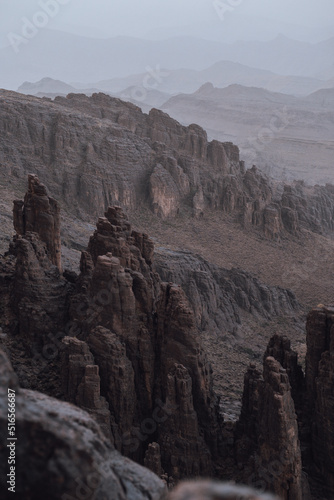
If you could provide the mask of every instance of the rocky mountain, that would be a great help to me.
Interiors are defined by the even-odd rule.
[[[92,494],[100,492],[108,497],[108,488],[120,488],[119,498],[131,492],[139,498],[160,498],[163,485],[157,478],[121,457],[115,449],[143,464],[149,465],[172,485],[176,479],[204,474],[241,482],[275,492],[282,500],[334,498],[331,466],[333,441],[331,415],[332,309],[321,305],[309,313],[307,324],[307,348],[305,377],[287,337],[272,337],[264,356],[263,374],[252,364],[245,376],[241,415],[236,425],[223,420],[212,384],[212,370],[202,346],[195,315],[181,286],[162,280],[153,268],[154,245],[149,236],[134,230],[120,207],[111,207],[98,220],[96,229],[81,257],[80,275],[66,271],[62,274],[53,261],[59,235],[54,231],[59,215],[56,204],[36,176],[30,176],[27,194],[23,203],[15,203],[14,217],[17,233],[6,256],[1,257],[0,291],[2,308],[1,343],[8,352],[23,389],[19,388],[17,379],[3,354],[1,377],[2,405],[9,386],[17,391],[18,403],[17,432],[27,446],[20,449],[21,460],[27,463],[26,474],[30,471],[38,449],[38,460],[44,464],[23,483],[18,482],[18,489],[32,495],[53,476],[54,494],[73,493],[77,483],[83,484],[93,470],[102,479],[89,485]],[[262,294],[264,309],[277,300],[294,309],[292,294],[266,288],[248,278],[254,293]],[[246,276],[239,272],[225,275],[235,300],[243,294],[236,289],[245,285]],[[32,418],[34,431],[42,429],[40,436],[47,436],[48,447],[37,448],[32,438]],[[57,403],[50,396],[66,399],[82,408],[84,412],[67,403]],[[50,447],[55,450],[52,461],[41,454],[41,449],[50,456]],[[176,276],[179,271],[173,262],[170,271]],[[32,388],[47,392],[48,396],[34,392]],[[5,460],[5,448],[2,444],[1,461]],[[62,466],[69,461],[73,465],[69,468]],[[108,467],[108,477],[102,474]]]
[[[58,94],[66,95],[75,91],[76,89],[72,86],[61,81],[53,79],[46,77],[35,83],[25,81],[18,89],[18,92],[21,93],[31,95],[35,95],[43,93],[50,94]]]
[[[268,238],[278,240],[286,234],[298,235],[301,228],[324,233],[333,230],[333,188],[329,185],[309,188],[300,183],[290,186],[275,187],[255,166],[247,171],[240,157],[238,147],[229,142],[208,141],[206,132],[197,125],[183,126],[161,111],[152,109],[148,115],[135,106],[102,94],[95,94],[90,98],[82,95],[70,94],[67,98],[57,97],[54,102],[2,91],[0,95],[1,131],[0,163],[12,186],[18,186],[26,174],[33,170],[45,181],[73,215],[90,218],[97,215],[116,202],[131,212],[146,204],[160,218],[174,217],[181,211],[190,209],[195,217],[200,217],[208,210],[217,210],[230,216],[245,227],[259,228]]]
[[[194,255],[189,252],[176,252],[158,248],[155,255],[154,267],[164,281],[179,283],[186,293],[194,312],[199,327],[203,330],[208,330],[212,333],[226,332],[233,333],[237,325],[241,323],[241,310],[245,311],[254,315],[269,319],[275,316],[295,314],[299,306],[293,293],[288,290],[266,286],[250,274],[239,269],[223,269],[209,263],[199,256]]]
[[[313,93],[306,98],[310,101],[315,102],[319,105],[327,109],[332,107],[334,103],[334,88],[330,88],[328,89],[321,89]]]
[[[173,97],[162,106],[162,110],[184,124],[198,123],[207,131],[210,138],[225,141],[231,141],[239,145],[241,154],[247,165],[261,165],[269,175],[285,180],[302,179],[310,184],[332,182],[334,178],[330,167],[333,150],[333,107],[331,103],[333,89],[323,89],[305,98],[298,98],[280,93],[274,93],[260,88],[231,85],[225,88],[216,88],[210,83],[206,83],[191,95],[181,94]]]
[[[282,36],[267,41],[239,41],[231,44],[207,40],[192,36],[177,36],[169,37],[164,40],[148,40],[123,36],[105,39],[90,38],[45,28],[36,31],[33,37],[9,38],[9,46],[0,50],[0,65],[2,69],[0,88],[15,89],[25,81],[38,81],[47,75],[57,80],[67,81],[76,86],[75,82],[81,82],[87,87],[91,87],[93,74],[95,81],[103,80],[148,72],[148,68],[156,70],[157,66],[174,70],[182,68],[201,70],[222,60],[229,61],[273,72],[277,74],[316,78],[327,80],[334,77],[332,61],[333,39],[314,44],[298,41]],[[44,52],[46,45],[50,49]]]
[[[211,82],[214,86],[222,88],[234,84],[252,87],[258,87],[266,89],[273,92],[277,92],[299,96],[305,96],[322,88],[333,87],[331,80],[324,80],[310,77],[278,74],[268,70],[255,68],[245,64],[241,64],[230,60],[221,60],[202,70],[188,69],[184,68],[180,69],[160,68],[160,71],[156,72],[156,78],[154,81],[154,72],[152,78],[147,83],[160,91],[170,93],[168,94],[192,93],[207,82]],[[147,79],[147,73],[141,73],[121,78],[121,77],[95,82],[93,85],[102,91],[108,93],[120,92],[126,87],[130,85],[143,88]],[[81,84],[80,88],[86,87]]]
[[[262,88],[274,92],[298,96],[306,96],[319,90],[333,87],[333,82],[319,79],[289,75],[280,75],[266,70],[262,70],[231,61],[220,61],[202,70],[186,69],[150,68],[149,72],[144,72],[128,76],[97,81],[88,85],[80,82],[70,85],[64,82],[50,78],[43,78],[35,83],[25,82],[18,87],[18,92],[31,95],[50,97],[54,98],[58,95],[65,96],[69,93],[83,93],[87,95],[98,92],[102,92],[139,105],[146,112],[145,106],[158,107],[165,103],[172,95],[182,93],[192,93],[207,82],[211,82],[215,87],[222,88],[235,84],[245,86]]]
[[[0,395],[1,415],[7,414],[8,396],[8,389],[14,392],[17,405],[16,420],[19,440],[24,446],[13,447],[14,440],[10,441],[11,451],[18,458],[21,468],[24,464],[24,473],[17,474],[15,465],[8,477],[8,485],[1,476],[3,499],[12,498],[13,491],[17,496],[40,499],[45,498],[45,491],[50,499],[69,498],[77,498],[83,495],[90,500],[97,497],[126,499],[130,498],[161,500],[167,497],[165,483],[147,469],[123,457],[114,449],[97,424],[86,412],[69,403],[62,402],[38,392],[20,388],[17,377],[5,353],[0,349],[1,368],[0,383]],[[233,486],[226,484],[206,481],[200,484],[200,491],[196,482],[181,483],[176,490],[168,494],[168,500],[182,500],[188,492],[193,490],[194,498],[205,491],[209,498],[216,498],[217,493],[234,499],[245,500],[251,495],[258,500],[275,500],[273,496],[264,495],[250,488]],[[0,461],[2,471],[6,470],[8,461],[7,446],[3,446],[4,442],[1,436]],[[4,419],[2,423],[5,429],[8,421]]]
[[[38,97],[45,97],[50,99],[54,99],[58,96],[66,97],[70,93],[85,94],[86,96],[90,96],[94,93],[100,92],[99,88],[84,88],[84,86],[80,86],[80,88],[76,88],[63,82],[49,78],[44,78],[39,81],[34,83],[30,82],[25,82],[18,88],[18,92],[28,95],[32,95]],[[153,107],[159,107],[169,99],[171,95],[165,92],[162,92],[153,88],[145,88],[139,81],[139,85],[131,85],[126,88],[122,88],[120,92],[110,91],[105,94],[122,99],[124,101],[128,101],[133,103],[140,107],[143,111],[147,112]]]

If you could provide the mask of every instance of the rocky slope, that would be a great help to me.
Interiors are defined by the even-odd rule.
[[[97,216],[113,203],[118,203],[129,211],[136,211],[142,206],[149,206],[158,217],[172,217],[188,208],[198,217],[210,208],[231,216],[246,227],[259,227],[268,238],[278,240],[287,233],[297,235],[301,228],[323,232],[332,231],[334,196],[332,186],[309,188],[299,185],[277,190],[255,167],[246,171],[240,158],[238,148],[231,143],[208,142],[206,132],[196,124],[184,127],[164,113],[153,108],[147,116],[134,105],[100,94],[89,97],[72,93],[66,98],[59,97],[53,102],[1,90],[0,97],[0,127],[1,133],[0,162],[10,183],[18,188],[26,174],[33,170],[72,214],[83,218]]]
[[[52,253],[37,232],[26,232],[16,237],[7,256],[1,258],[0,290],[2,307],[2,342],[13,361],[14,366],[28,390],[18,388],[16,379],[4,357],[1,388],[8,386],[8,376],[20,399],[18,421],[23,430],[22,442],[31,443],[30,418],[34,418],[34,429],[43,428],[54,450],[54,461],[43,460],[42,476],[31,475],[19,488],[27,487],[30,495],[49,479],[51,468],[54,474],[55,492],[64,486],[73,492],[75,478],[88,477],[92,467],[99,470],[102,461],[108,463],[116,485],[119,478],[123,488],[119,494],[138,488],[142,499],[154,493],[140,485],[143,478],[159,492],[162,484],[153,476],[147,476],[119,455],[112,447],[164,476],[171,486],[178,478],[211,475],[236,480],[276,492],[283,500],[333,498],[332,463],[333,438],[331,412],[332,369],[331,360],[332,310],[320,306],[309,314],[307,326],[307,353],[305,378],[287,338],[273,337],[264,356],[263,375],[254,365],[246,372],[241,415],[236,426],[223,421],[212,385],[212,370],[202,347],[194,313],[181,287],[170,282],[163,282],[152,266],[154,244],[147,235],[133,230],[121,208],[112,206],[98,221],[97,228],[81,258],[80,276],[67,272],[62,275],[52,261]],[[49,320],[53,313],[42,299],[50,286],[62,291],[53,301],[60,304],[58,323]],[[104,435],[87,415],[67,403],[56,403],[46,395],[36,394],[29,389],[33,386],[79,405],[98,423]],[[67,474],[59,473],[63,461],[70,460],[74,465]],[[84,476],[77,476],[78,454],[89,459],[80,469]],[[41,199],[48,199],[45,189],[34,177]],[[69,439],[63,428],[69,417],[73,421]],[[36,221],[44,209],[43,204],[37,202]],[[241,276],[231,273],[232,290]],[[17,279],[23,280],[24,297],[16,284]],[[267,299],[273,303],[273,289],[267,289]],[[101,493],[111,485],[101,480]],[[302,466],[308,471],[311,489],[302,470]],[[62,439],[66,440],[66,450],[59,455],[59,450],[64,448]],[[262,286],[252,281],[254,291]],[[21,451],[23,461],[27,460],[25,449]],[[95,442],[96,449],[90,451],[90,442]],[[34,303],[39,305],[35,312],[31,309]],[[51,228],[54,221],[51,216],[48,220]],[[2,461],[6,451],[2,445]]]
[[[295,346],[305,344],[302,309],[295,296],[291,291],[279,287],[267,286],[252,275],[240,269],[228,269],[219,267],[190,252],[173,251],[163,247],[158,247],[155,252],[154,267],[164,281],[172,281],[182,286],[190,303],[204,346],[214,370],[214,387],[222,399],[222,408],[228,419],[236,415],[239,405],[235,403],[240,397],[240,393],[243,383],[243,372],[250,362],[255,362],[259,368],[264,348],[274,331],[284,334],[288,327]]]
[[[276,316],[297,314],[299,305],[292,291],[275,287],[266,286],[250,274],[239,269],[224,269],[209,263],[199,256],[188,252],[175,252],[159,247],[155,254],[154,267],[164,281],[170,281],[180,284],[186,293],[194,312],[199,327],[203,330],[209,330],[214,334],[221,332],[233,333],[236,327],[242,323],[241,317],[242,311],[264,319],[270,319]]]
[[[2,493],[2,499],[13,498],[13,491],[7,489],[11,486],[4,478],[3,472],[9,470],[8,461],[9,452],[8,443],[14,443],[12,456],[14,456],[14,474],[8,479],[13,481],[15,494],[18,498],[33,499],[42,499],[46,497],[55,500],[62,498],[100,498],[111,498],[124,499],[130,498],[159,500],[162,496],[165,488],[164,483],[150,471],[126,459],[120,455],[102,433],[98,425],[83,411],[73,405],[62,402],[38,392],[20,388],[15,374],[5,354],[0,349],[0,416],[2,431],[0,445],[0,454]],[[6,440],[7,416],[7,390],[15,391],[16,417],[15,440]]]
[[[132,230],[127,218],[119,207],[112,207],[98,220],[97,229],[90,240],[87,251],[82,253],[80,277],[70,273],[60,274],[58,268],[52,264],[53,255],[37,233],[28,231],[16,237],[10,250],[16,261],[12,272],[9,304],[16,320],[9,325],[22,341],[22,347],[37,360],[45,355],[51,359],[61,353],[62,392],[67,400],[80,405],[95,417],[117,449],[127,455],[142,462],[149,442],[160,443],[162,467],[173,479],[196,475],[201,471],[209,475],[213,472],[213,459],[218,453],[219,442],[218,427],[219,419],[217,399],[212,388],[212,371],[199,341],[197,328],[189,305],[182,289],[177,285],[162,282],[152,268],[153,244],[147,235]],[[45,187],[34,177],[34,185],[39,185],[34,222],[38,224],[44,209]],[[53,218],[48,218],[48,229],[53,228]]]

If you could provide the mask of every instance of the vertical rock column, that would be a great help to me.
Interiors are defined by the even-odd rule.
[[[289,379],[286,371],[277,360],[270,356],[264,359],[263,379],[259,372],[252,366],[245,376],[245,384],[241,416],[237,426],[236,441],[236,446],[238,465],[244,468],[243,480],[254,485],[276,493],[283,500],[302,500],[303,496],[301,452],[298,436],[298,427],[294,404],[291,394]]]
[[[326,497],[330,500],[334,499],[334,425],[333,421],[334,409],[334,308],[327,308],[323,306],[318,306],[309,313],[307,320],[307,346],[306,369],[306,381],[312,426],[311,432],[312,440],[312,456],[316,471],[321,473],[326,489]]]
[[[24,201],[20,200],[15,200],[13,209],[14,223],[14,228],[19,235],[23,236],[28,232],[37,232],[41,240],[46,244],[49,260],[61,270],[61,251],[60,228],[60,208],[58,202],[52,198],[48,196],[46,188],[39,180],[37,176],[33,174],[28,174],[28,190],[25,195]]]

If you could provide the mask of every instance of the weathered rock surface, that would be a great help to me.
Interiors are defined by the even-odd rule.
[[[298,363],[298,356],[296,352],[291,349],[291,342],[289,338],[284,336],[284,337],[276,334],[271,338],[264,355],[265,360],[268,356],[275,358],[286,371],[289,378],[291,389],[291,393],[297,410],[299,410],[304,403],[305,391],[305,384],[303,371],[301,367]]]
[[[264,361],[263,377],[255,368],[251,367],[245,377],[242,412],[238,423],[236,435],[236,456],[239,463],[247,463],[244,477],[244,481],[267,490],[271,490],[278,494],[282,500],[303,499],[303,488],[302,465],[297,422],[294,404],[291,394],[289,379],[286,370],[272,357],[267,357]]]
[[[299,183],[282,190],[273,189],[270,180],[254,167],[246,171],[237,147],[231,143],[208,142],[206,132],[197,125],[183,126],[161,111],[152,109],[147,116],[136,106],[102,94],[94,94],[90,97],[78,94],[69,94],[68,98],[58,97],[52,102],[1,90],[0,97],[0,127],[1,131],[0,162],[5,166],[7,175],[17,184],[16,178],[22,178],[33,169],[74,215],[84,218],[97,216],[113,204],[120,204],[130,212],[148,204],[159,217],[172,217],[187,207],[191,207],[196,217],[208,209],[221,210],[248,227],[257,226],[267,237],[277,240],[289,234],[298,235],[302,227],[318,232],[333,231],[334,190],[332,186],[308,188]],[[22,232],[22,206],[17,204],[17,229]]]
[[[50,338],[58,336],[58,332],[62,332],[66,323],[68,306],[67,302],[70,286],[66,280],[60,275],[58,267],[51,263],[45,244],[35,232],[27,232],[22,236],[15,237],[12,251],[16,256],[15,276],[11,296],[11,300],[17,319],[17,328],[20,335],[25,341],[27,347],[33,348],[34,344],[39,347],[44,346],[48,343]]]
[[[320,305],[309,313],[307,321],[307,341],[306,374],[305,373],[309,411],[308,417],[311,423],[311,451],[316,474],[320,474],[319,480],[325,487],[325,496],[331,500],[334,498],[334,428],[333,424],[334,406],[333,390],[334,384],[334,307],[328,308]]]
[[[24,236],[28,232],[36,232],[46,245],[48,256],[51,262],[58,267],[61,273],[61,251],[60,228],[60,208],[58,202],[48,196],[45,186],[41,183],[36,175],[30,174],[28,177],[28,190],[23,201],[15,200],[13,212],[14,220],[14,227],[18,235]]]
[[[40,394],[19,389],[13,372],[4,357],[0,380],[7,374],[18,393],[18,413],[22,410],[24,425],[22,463],[26,464],[25,451],[30,451],[35,431],[41,427],[41,442],[37,441],[43,453],[32,462],[38,471],[17,485],[20,489],[44,486],[52,471],[51,485],[56,482],[54,493],[66,490],[73,494],[78,486],[74,481],[77,476],[84,485],[93,464],[106,462],[115,475],[110,480],[121,485],[123,495],[132,494],[134,482],[144,498],[151,493],[141,487],[137,472],[124,468],[124,460],[111,447],[149,467],[167,479],[169,484],[183,477],[215,474],[227,465],[234,479],[274,491],[284,500],[311,499],[303,474],[296,413],[297,408],[302,440],[304,466],[310,475],[313,497],[328,499],[333,498],[333,433],[332,414],[334,309],[320,306],[310,313],[307,325],[307,352],[305,381],[288,337],[273,336],[265,353],[263,375],[253,365],[246,374],[241,416],[236,428],[229,431],[229,451],[225,450],[227,434],[218,409],[218,399],[213,390],[212,370],[201,345],[199,327],[210,329],[209,317],[213,316],[217,325],[235,321],[242,310],[267,318],[275,314],[294,312],[297,306],[294,296],[285,290],[266,286],[242,271],[219,269],[187,253],[169,254],[171,270],[160,255],[154,267],[154,244],[147,235],[133,230],[121,207],[109,207],[104,217],[99,218],[97,228],[81,258],[81,275],[67,280],[61,276],[37,231],[15,236],[9,255],[0,259],[0,293],[4,320],[11,335],[16,335],[24,350],[33,350],[35,344],[45,356],[51,341],[56,344],[61,359],[56,368],[67,400],[82,407],[86,413]],[[103,499],[104,488],[110,488],[109,480],[93,486]],[[100,424],[105,437],[94,438],[96,426],[87,414]],[[58,471],[65,467],[62,460],[74,463],[59,479]],[[70,419],[71,438],[59,427]],[[54,458],[46,457],[45,442],[54,452]],[[192,301],[191,305],[182,288],[173,281],[181,281]],[[98,443],[92,455],[84,446]],[[75,465],[81,453],[83,466]],[[194,149],[201,155],[201,141]]]
[[[143,461],[149,443],[154,441],[160,445],[162,467],[167,474],[172,475],[175,479],[200,473],[211,474],[213,465],[212,460],[218,453],[219,429],[217,400],[212,388],[211,368],[201,348],[193,313],[181,288],[171,283],[163,283],[152,268],[153,244],[147,235],[133,231],[126,217],[120,208],[110,207],[103,218],[98,219],[97,228],[89,243],[88,251],[83,253],[81,264],[81,274],[76,284],[76,291],[72,296],[71,315],[79,340],[64,338],[65,348],[62,356],[64,379],[69,380],[69,374],[74,373],[65,393],[69,400],[88,407],[82,396],[91,390],[92,381],[87,379],[87,367],[90,374],[95,366],[99,366],[100,388],[99,392],[96,367],[94,373],[96,385],[93,399],[95,412],[98,408],[100,394],[107,400],[110,412],[111,431],[116,448],[136,460]]]
[[[156,474],[158,477],[162,477],[163,471],[161,464],[161,456],[160,447],[158,443],[153,442],[149,444],[148,448],[145,454],[144,463],[145,467],[146,467]]]
[[[111,425],[109,406],[105,399],[101,396],[100,389],[100,385],[99,366],[94,364],[94,359],[86,343],[81,341],[74,337],[66,337],[62,340],[67,348],[61,351],[61,376],[64,394],[68,395],[68,399],[72,401],[92,415],[99,424],[104,433],[112,442]]]
[[[67,301],[71,287],[67,280],[61,275],[60,230],[60,209],[58,203],[52,198],[48,197],[45,186],[41,183],[36,175],[28,174],[28,190],[23,201],[14,201],[14,226],[17,233],[10,245],[10,254],[15,255],[15,270],[11,278],[12,284],[4,283],[2,289],[7,297],[7,306],[11,304],[11,308],[17,318],[11,328],[20,334],[30,352],[37,348],[45,347],[51,338],[59,338],[59,332],[63,331],[67,318],[68,305]]]
[[[223,331],[232,332],[242,323],[241,311],[245,311],[256,317],[270,319],[276,316],[296,315],[300,306],[292,292],[278,287],[267,286],[251,275],[239,269],[222,269],[189,252],[172,251],[162,248],[158,248],[154,257],[154,268],[158,273],[162,280],[176,283],[182,286],[193,309],[199,329],[219,333]]]
[[[7,389],[15,390],[16,398],[16,420],[15,463],[15,494],[18,498],[59,500],[61,498],[82,498],[129,499],[161,499],[165,487],[163,482],[151,472],[123,457],[115,450],[101,432],[100,428],[87,413],[72,405],[49,397],[35,391],[20,389],[16,377],[6,356],[0,350],[0,419],[2,431],[0,445],[0,456],[1,472],[9,471],[8,460],[9,452],[7,434]],[[9,489],[2,473],[2,499],[13,498],[13,494]]]

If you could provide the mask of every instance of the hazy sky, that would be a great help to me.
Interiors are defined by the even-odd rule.
[[[129,35],[141,37],[149,36],[154,37],[164,36],[170,28],[194,26],[194,34],[201,37],[201,26],[216,22],[227,23],[250,16],[256,20],[265,18],[284,23],[310,27],[329,26],[334,25],[334,0],[215,0],[184,0],[27,0],[0,0],[0,44],[4,45],[9,32],[20,34],[24,16],[30,20],[41,10],[41,4],[58,2],[58,13],[53,17],[49,17],[48,28],[63,30],[103,37],[121,35]],[[226,11],[224,19],[219,19],[215,5]],[[170,33],[177,34],[179,30],[175,30]],[[181,28],[178,34],[182,34]]]

